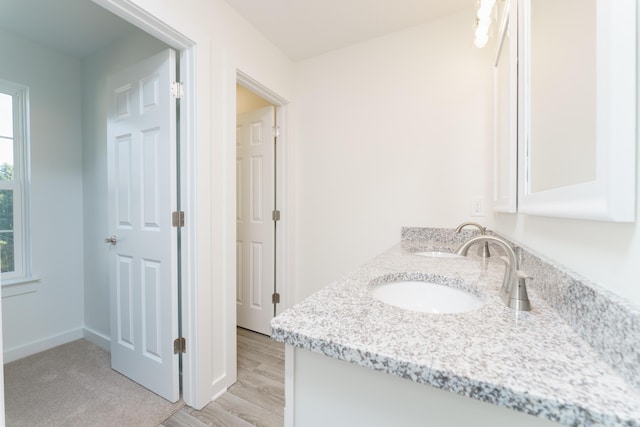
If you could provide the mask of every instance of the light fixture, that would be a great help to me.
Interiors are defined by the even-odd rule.
[[[489,37],[489,32],[492,22],[493,10],[496,0],[477,0],[476,5],[475,39],[474,43],[478,48],[482,48],[487,44]]]

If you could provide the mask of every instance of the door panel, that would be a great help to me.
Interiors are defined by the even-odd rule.
[[[178,337],[177,276],[177,229],[171,226],[171,215],[176,207],[176,104],[170,93],[170,83],[175,79],[175,52],[167,50],[109,78],[110,110],[108,125],[109,234],[116,237],[116,244],[110,247],[111,327],[111,354],[112,368],[174,403],[179,397],[178,356],[173,354],[173,340]]]
[[[270,106],[237,116],[237,247],[237,312],[238,326],[266,334],[270,333],[269,323],[273,316],[273,307],[271,296],[274,291],[274,255],[275,229],[271,214],[274,209],[275,197],[275,178],[273,129],[275,117],[274,107]]]
[[[116,285],[117,301],[116,305],[117,313],[117,343],[133,350],[134,348],[134,337],[133,326],[134,322],[133,315],[133,304],[132,267],[133,258],[129,256],[117,255],[117,268]]]

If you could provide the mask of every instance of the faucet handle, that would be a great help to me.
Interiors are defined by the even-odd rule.
[[[517,280],[514,284],[514,289],[511,289],[510,294],[508,305],[517,311],[530,311],[531,307],[526,286],[526,279],[534,279],[521,270],[516,271]]]
[[[517,277],[520,281],[521,280],[529,279],[534,280],[534,277],[528,275],[528,274],[521,270],[518,270],[516,271]]]

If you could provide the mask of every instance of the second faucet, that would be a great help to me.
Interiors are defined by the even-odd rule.
[[[456,233],[460,233],[464,227],[468,226],[472,226],[477,227],[480,231],[481,235],[486,235],[486,228],[480,224],[475,222],[465,222],[461,224],[456,228]],[[489,246],[486,240],[483,245],[479,246],[478,255],[486,258],[490,257]]]

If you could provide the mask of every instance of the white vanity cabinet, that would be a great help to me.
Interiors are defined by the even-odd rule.
[[[351,427],[356,426],[379,427],[400,426],[405,427],[446,426],[537,427],[556,427],[560,424],[432,387],[325,356],[321,354],[287,345],[285,352],[286,367],[285,380],[286,405],[285,410],[285,427],[301,426],[306,427]]]

